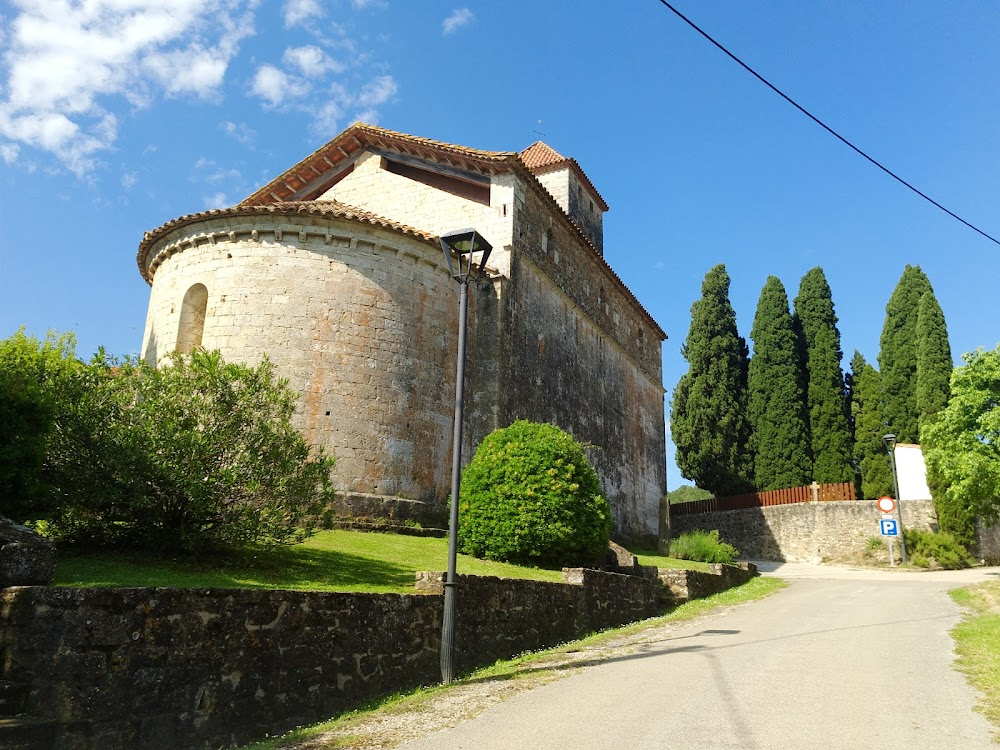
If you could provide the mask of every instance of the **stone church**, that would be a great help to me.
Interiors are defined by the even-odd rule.
[[[484,435],[519,418],[555,423],[586,444],[614,513],[615,537],[653,541],[661,534],[661,505],[666,492],[665,435],[661,350],[664,332],[603,258],[603,215],[608,205],[576,161],[538,141],[521,152],[492,152],[452,145],[360,123],[349,128],[234,207],[182,216],[146,234],[138,249],[137,265],[151,292],[142,352],[153,363],[173,350],[220,349],[227,359],[255,363],[265,354],[301,396],[296,422],[309,441],[326,447],[336,459],[335,481],[344,496],[362,508],[443,507],[449,491],[459,286],[450,278],[438,236],[472,227],[492,244],[487,280],[471,290],[463,454],[467,461]]]

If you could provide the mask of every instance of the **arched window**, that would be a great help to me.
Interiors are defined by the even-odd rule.
[[[208,293],[206,287],[199,283],[189,288],[184,297],[181,308],[176,348],[180,354],[189,354],[197,347],[201,347],[206,314]]]

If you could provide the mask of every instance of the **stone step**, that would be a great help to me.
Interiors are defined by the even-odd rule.
[[[53,745],[57,723],[52,720],[44,720],[25,717],[18,718],[6,718],[0,719],[0,748],[7,750],[49,750]]]
[[[7,680],[0,680],[0,718],[5,717],[13,717],[24,712],[25,708],[25,701],[30,689],[26,683]]]

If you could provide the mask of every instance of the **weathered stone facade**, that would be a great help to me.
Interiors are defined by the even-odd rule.
[[[227,358],[256,363],[265,353],[303,396],[296,419],[309,440],[327,447],[336,458],[335,480],[342,491],[439,503],[447,496],[457,332],[457,286],[450,278],[436,236],[471,226],[493,244],[488,280],[472,291],[464,455],[468,459],[484,435],[519,418],[552,422],[594,447],[590,455],[613,509],[616,536],[655,540],[661,528],[660,508],[666,482],[661,347],[664,333],[603,259],[602,217],[606,204],[577,165],[539,143],[520,154],[466,149],[357,124],[236,207],[179,218],[148,234],[139,248],[138,267],[152,288],[143,355],[156,362],[175,349],[219,348]]]
[[[741,557],[748,559],[796,562],[819,562],[849,560],[864,551],[869,538],[879,536],[879,522],[881,515],[874,501],[837,501],[833,502],[805,503],[699,514],[679,515],[672,519],[672,532],[676,535],[695,529],[718,530],[721,538],[737,548]],[[906,500],[901,506],[905,528],[937,531],[937,521],[931,500]]]

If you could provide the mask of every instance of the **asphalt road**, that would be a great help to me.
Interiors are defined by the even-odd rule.
[[[989,723],[972,709],[977,696],[962,675],[953,670],[953,644],[949,632],[959,619],[959,609],[947,594],[949,589],[1000,574],[998,569],[932,573],[885,573],[803,565],[761,564],[791,584],[772,597],[696,622],[662,640],[645,643],[631,653],[518,695],[454,727],[399,746],[408,750],[474,750],[534,748],[560,750],[729,748],[756,749],[888,748],[959,750],[996,749]]]

